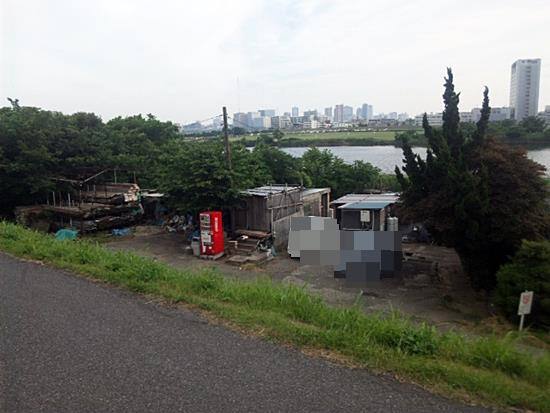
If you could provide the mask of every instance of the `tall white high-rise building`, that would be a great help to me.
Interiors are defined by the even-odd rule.
[[[297,107],[292,107],[291,112],[292,112],[292,116],[295,117],[299,116],[299,108]]]
[[[541,59],[520,59],[513,63],[511,67],[510,105],[513,120],[520,121],[526,117],[531,116],[536,116],[538,111]]]

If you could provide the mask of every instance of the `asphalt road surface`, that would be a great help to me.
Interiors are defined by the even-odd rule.
[[[0,412],[23,412],[385,412],[481,412],[485,409],[463,405],[432,394],[414,385],[400,383],[388,377],[376,375],[361,369],[350,369],[254,338],[250,338],[209,323],[193,312],[150,303],[140,296],[95,283],[59,270],[33,263],[21,261],[0,253]]]

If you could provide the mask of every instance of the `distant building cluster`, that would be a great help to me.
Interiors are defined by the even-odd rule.
[[[338,104],[333,107],[327,107],[323,110],[313,109],[302,111],[296,106],[292,107],[290,111],[278,115],[274,109],[261,109],[251,112],[238,112],[229,117],[232,126],[242,128],[248,131],[255,131],[271,129],[288,130],[305,130],[332,129],[356,127],[397,127],[408,122],[411,126],[413,121],[407,113],[399,113],[395,112],[374,114],[373,105],[365,103],[355,109],[350,105]],[[204,124],[197,122],[182,126],[183,131],[189,133],[205,132],[213,130],[220,130],[223,126],[221,116],[213,120],[211,124]]]
[[[492,107],[489,121],[492,122],[501,121],[509,119],[512,119],[511,112],[512,114],[511,108],[507,107]],[[481,108],[474,108],[468,112],[460,112],[459,114],[461,122],[465,122],[466,123],[479,121],[481,114]],[[443,112],[438,112],[436,113],[427,113],[427,120],[430,126],[442,126],[443,122]],[[423,114],[415,116],[414,122],[416,126],[422,126],[423,118]]]
[[[243,112],[234,113],[232,117],[233,126],[251,130],[277,129],[284,130],[308,130],[338,128],[346,128],[351,126],[368,125],[370,121],[381,119],[387,117],[384,114],[374,115],[373,110],[373,106],[366,103],[355,109],[351,106],[342,104],[338,104],[333,107],[327,107],[322,111],[315,109],[306,110],[302,112],[298,106],[292,107],[290,112],[285,112],[282,114],[276,114],[276,111],[271,109],[245,113]],[[409,118],[407,114],[395,114],[394,121],[405,121]]]
[[[392,128],[403,126],[422,126],[423,114],[418,115],[412,119],[407,113],[392,112],[375,114],[372,104],[365,103],[356,108],[348,105],[338,104],[332,107],[326,107],[322,112],[316,109],[301,111],[298,106],[292,107],[290,111],[278,115],[274,109],[262,109],[252,112],[240,112],[234,113],[230,121],[234,127],[242,128],[248,131],[255,131],[272,129],[287,130],[346,129],[352,127],[366,127],[375,129]],[[519,59],[511,65],[510,98],[509,107],[492,107],[489,122],[511,120],[520,121],[529,116],[538,116],[546,121],[550,126],[550,106],[546,106],[545,111],[538,112],[541,63],[541,59]],[[191,133],[222,129],[222,119],[218,117],[213,120],[211,124],[204,125],[199,121],[182,127],[183,131]],[[460,113],[461,122],[478,122],[481,116],[481,108],[474,108],[470,111]],[[428,123],[432,126],[441,126],[443,122],[443,116],[442,112],[426,114]]]

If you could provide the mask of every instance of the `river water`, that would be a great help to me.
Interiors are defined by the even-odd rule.
[[[379,168],[386,173],[393,173],[396,165],[402,166],[402,149],[397,147],[388,145],[389,146],[339,146],[319,147],[320,150],[326,149],[330,151],[335,155],[341,158],[346,162],[351,163],[358,159],[370,163]],[[550,177],[550,147],[541,149],[529,150],[527,154],[529,158],[541,164],[546,167],[546,175]],[[285,152],[296,157],[300,157],[310,148],[304,147],[290,147],[288,148],[280,148]],[[426,153],[426,148],[421,147],[417,147],[412,150],[424,158]]]

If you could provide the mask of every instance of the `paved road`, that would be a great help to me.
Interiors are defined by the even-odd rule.
[[[0,253],[0,412],[22,412],[351,412],[483,412],[481,408],[465,406],[431,394],[413,385],[404,384],[357,369],[348,369],[260,340],[243,336],[218,326],[211,325],[195,313],[149,303],[139,296],[91,282],[56,269],[17,260]]]

